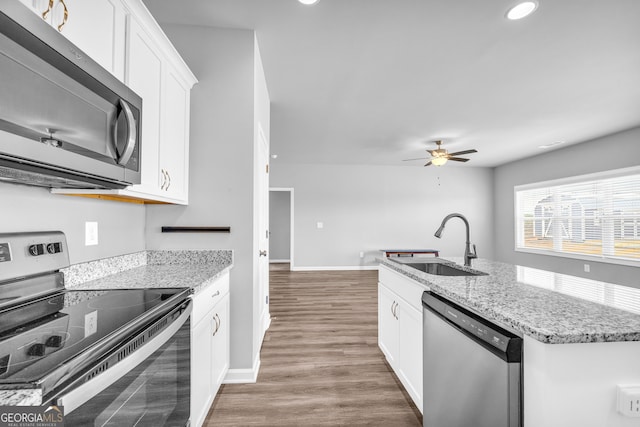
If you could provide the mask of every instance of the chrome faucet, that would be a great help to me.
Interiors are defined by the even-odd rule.
[[[469,226],[467,219],[461,214],[457,213],[453,213],[448,215],[443,219],[441,224],[437,231],[434,233],[434,237],[441,238],[442,231],[443,231],[448,220],[454,217],[458,217],[465,223],[466,229],[466,241],[464,257],[465,260],[464,263],[465,266],[471,266],[471,259],[477,258],[476,247],[474,243],[473,247],[473,251],[471,248]]]

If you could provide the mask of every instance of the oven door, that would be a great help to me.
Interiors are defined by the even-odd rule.
[[[64,407],[65,421],[68,425],[89,426],[188,426],[190,421],[190,326],[191,304],[189,299],[172,312],[153,323],[123,344],[105,359],[100,361],[61,396],[53,400],[57,405]]]

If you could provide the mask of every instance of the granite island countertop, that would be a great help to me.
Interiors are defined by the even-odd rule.
[[[65,278],[65,288],[72,290],[92,290],[146,288],[191,288],[196,293],[214,281],[223,274],[231,269],[233,265],[233,254],[231,250],[168,250],[164,251],[147,251],[139,253],[74,265],[64,270]]]
[[[526,335],[540,342],[554,344],[627,341],[640,341],[640,289],[608,283],[531,268],[481,259],[473,260],[471,269],[487,273],[483,276],[441,276],[428,274],[403,264],[417,261],[413,259],[379,258],[381,264],[419,283],[434,292],[522,335]],[[456,263],[459,268],[465,269],[462,258],[452,258],[448,260],[440,258],[423,261]]]

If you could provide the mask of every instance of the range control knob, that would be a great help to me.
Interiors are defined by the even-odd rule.
[[[62,252],[62,246],[60,242],[55,242],[53,243],[48,243],[46,247],[47,252],[50,254],[54,254]]]
[[[45,253],[45,249],[43,244],[33,244],[28,247],[28,250],[30,254],[30,255],[35,256],[43,255]]]
[[[44,356],[45,352],[45,345],[40,343],[39,343],[31,345],[27,351],[28,356],[35,356],[39,357]]]
[[[62,346],[62,336],[58,335],[51,335],[45,342],[45,346],[48,347],[52,347],[57,348]]]

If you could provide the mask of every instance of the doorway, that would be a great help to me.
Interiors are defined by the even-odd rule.
[[[288,270],[292,270],[294,266],[294,188],[270,188],[269,195],[269,244],[270,262],[273,267],[283,268]]]

